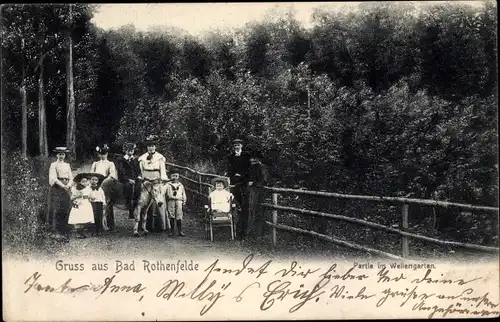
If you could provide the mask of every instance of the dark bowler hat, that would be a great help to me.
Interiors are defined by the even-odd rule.
[[[90,177],[91,173],[81,172],[83,173],[79,173],[74,177],[73,181],[78,182],[83,179],[86,178],[86,179],[90,179]]]
[[[147,145],[157,145],[159,140],[158,136],[156,135],[148,135],[144,141],[144,143],[147,147]]]
[[[105,178],[105,176],[101,174],[97,173],[88,173],[88,179],[91,179],[93,177],[97,177],[98,179],[98,186],[100,186],[101,185]]]
[[[126,142],[123,146],[123,151],[125,151],[125,152],[130,150],[134,150],[135,151],[137,146],[136,145],[135,143],[130,142]]]
[[[169,170],[169,173],[170,175],[175,174],[180,174],[180,171],[177,169],[173,168]]]
[[[242,144],[243,142],[243,140],[239,139],[235,139],[231,142],[234,144]]]
[[[69,149],[68,149],[65,147],[56,147],[53,151],[53,152],[58,153],[68,153],[70,152]]]
[[[222,182],[224,186],[224,187],[228,187],[229,183],[227,179],[223,177],[216,177],[211,180],[211,184],[215,187],[216,183],[218,182]]]
[[[107,144],[104,144],[100,145],[96,147],[96,151],[100,154],[104,154],[108,153],[109,149],[109,146]]]

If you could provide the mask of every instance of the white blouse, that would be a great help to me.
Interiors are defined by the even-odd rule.
[[[102,188],[100,186],[97,190],[93,190],[91,187],[91,191],[89,196],[91,202],[102,202],[104,206],[105,204],[106,206],[106,199],[105,194]]]
[[[152,180],[157,179],[168,180],[166,172],[166,160],[164,156],[157,152],[155,152],[151,160],[147,160],[148,153],[141,155],[138,160],[140,165],[141,173],[143,178]]]
[[[52,163],[51,164],[49,170],[49,186],[53,186],[58,179],[59,178],[63,178],[68,179],[71,184],[73,177],[70,164],[63,161],[56,161]]]
[[[106,177],[110,176],[111,177],[115,179],[117,179],[117,173],[115,165],[112,161],[106,160],[100,160],[98,161],[97,161],[92,164],[91,171],[94,173],[98,173]]]

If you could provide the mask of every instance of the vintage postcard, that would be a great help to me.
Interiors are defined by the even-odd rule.
[[[500,316],[498,168],[497,43],[497,3],[493,1],[371,2],[76,4],[2,4],[1,106],[2,114],[2,218],[3,320],[8,321],[150,321],[440,318],[492,318]]]

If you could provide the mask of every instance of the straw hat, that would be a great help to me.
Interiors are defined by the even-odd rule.
[[[64,147],[56,147],[53,151],[53,152],[58,153],[68,153],[70,152],[68,148]]]
[[[91,173],[83,172],[82,173],[78,173],[74,178],[73,181],[78,182],[85,178],[87,179],[91,179],[90,178]]]
[[[159,139],[157,135],[149,135],[149,137],[148,135],[144,141],[144,144],[147,145],[152,144],[157,145],[159,140]]]
[[[211,184],[215,187],[217,182],[222,182],[224,186],[224,188],[227,188],[229,184],[228,180],[226,178],[220,177],[216,177],[211,180]]]
[[[104,144],[100,145],[96,147],[96,151],[100,154],[104,154],[108,153],[109,149],[109,146],[107,144]]]

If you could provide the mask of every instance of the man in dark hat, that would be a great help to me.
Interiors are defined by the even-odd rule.
[[[250,165],[250,158],[249,154],[243,151],[243,142],[240,138],[233,140],[233,152],[227,156],[227,168],[228,170],[226,175],[230,178],[230,184],[233,185],[232,192],[236,201],[241,207],[241,211],[240,220],[238,220],[237,231],[237,237],[242,238],[244,234],[244,229],[245,221],[243,218],[247,217],[247,210],[246,203],[244,203],[244,196],[246,189],[246,182]]]
[[[123,184],[123,193],[129,212],[129,219],[135,219],[134,213],[140,193],[140,184],[139,180],[141,177],[141,172],[138,159],[134,154],[136,149],[136,144],[132,143],[125,143],[123,147],[124,155],[119,157],[116,162],[119,182]]]

